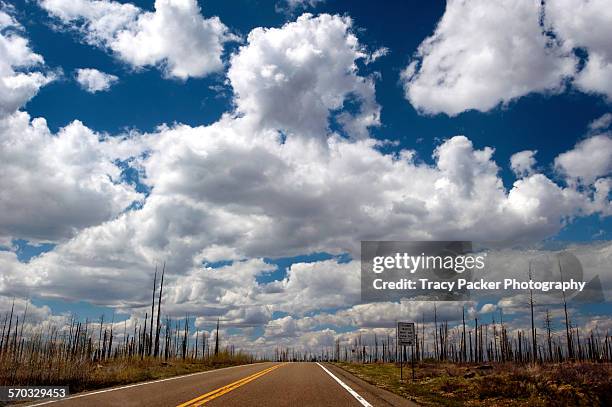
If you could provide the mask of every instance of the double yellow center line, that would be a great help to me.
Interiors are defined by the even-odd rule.
[[[190,400],[177,406],[178,407],[194,407],[201,406],[210,401],[227,393],[252,381],[284,365],[284,364],[279,364],[255,373],[239,380]]]

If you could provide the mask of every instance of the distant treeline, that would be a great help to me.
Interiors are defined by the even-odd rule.
[[[414,352],[415,361],[434,360],[444,362],[467,363],[499,362],[534,363],[542,363],[574,361],[610,362],[612,358],[612,339],[608,331],[603,334],[597,329],[583,332],[577,327],[572,327],[568,319],[562,334],[554,333],[549,310],[546,310],[542,334],[535,328],[527,330],[518,330],[512,336],[503,320],[503,315],[500,311],[498,322],[493,315],[489,324],[475,317],[472,324],[463,319],[462,324],[450,329],[448,321],[438,322],[435,306],[433,316],[434,328],[426,330],[426,322],[416,323],[416,339],[414,347],[398,347],[395,336],[371,334],[357,336],[348,344],[342,344],[340,338],[336,339],[334,346],[324,348],[318,352],[303,352],[290,348],[279,348],[274,352],[277,361],[299,360],[357,362],[364,363],[410,361]]]
[[[304,352],[291,348],[278,348],[275,352],[275,359],[279,361],[300,360],[353,362],[366,363],[410,361],[413,355],[416,361],[432,361],[463,363],[503,363],[507,362],[526,363],[556,363],[570,361],[610,362],[612,358],[612,338],[609,332],[601,333],[598,328],[584,332],[576,326],[571,325],[565,300],[564,305],[565,322],[563,332],[554,332],[550,311],[546,310],[542,321],[543,331],[538,332],[533,312],[533,296],[530,300],[531,316],[531,329],[518,329],[512,334],[503,320],[503,315],[500,310],[498,321],[492,316],[489,324],[477,317],[472,321],[466,321],[464,307],[461,325],[450,328],[447,320],[439,322],[435,303],[433,314],[433,328],[426,329],[424,314],[421,323],[416,322],[415,343],[413,347],[398,347],[394,335],[361,334],[352,339],[349,344],[341,342],[340,338],[336,339],[334,346],[323,348],[318,352]]]

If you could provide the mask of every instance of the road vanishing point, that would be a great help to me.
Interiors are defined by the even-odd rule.
[[[347,406],[356,407],[379,406],[417,406],[413,402],[374,386],[337,367],[326,363],[296,362],[282,363],[266,362],[207,371],[188,375],[75,394],[65,399],[40,401],[26,405],[33,406],[71,407],[82,406],[94,407],[99,406],[154,406],[193,407],[205,405],[213,407],[254,406]]]

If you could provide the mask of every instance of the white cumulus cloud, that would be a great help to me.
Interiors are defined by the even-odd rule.
[[[114,75],[108,74],[92,68],[82,68],[76,70],[76,79],[77,81],[83,89],[90,93],[94,93],[102,91],[106,91],[110,89],[110,87],[118,81],[118,77]]]
[[[557,34],[564,47],[569,50],[580,48],[586,50],[587,54],[586,64],[581,71],[577,73],[574,79],[574,84],[581,90],[605,95],[608,100],[612,100],[612,40],[612,9],[609,2],[605,0],[559,0],[547,2],[545,8],[547,25]]]
[[[540,20],[541,6],[539,1],[483,0],[469,1],[449,0],[446,9],[433,34],[421,43],[413,60],[401,74],[406,97],[417,110],[429,114],[445,113],[452,116],[471,109],[487,111],[501,103],[506,103],[532,92],[557,92],[563,88],[563,79],[573,74],[576,61],[571,55],[550,44],[550,39],[544,35]]]
[[[612,137],[608,134],[599,134],[586,139],[577,144],[575,148],[559,155],[555,160],[555,168],[571,180],[575,180],[589,184],[599,177],[609,175],[612,171]]]
[[[445,12],[432,35],[422,42],[412,60],[402,73],[405,96],[418,111],[428,114],[445,113],[452,116],[471,109],[486,111],[531,93],[553,93],[562,91],[568,83],[585,92],[604,95],[609,101],[612,97],[612,12],[607,0],[565,0],[545,2],[530,0],[517,2],[508,0],[480,0],[472,1],[450,0],[447,5]],[[585,55],[583,65],[579,63],[579,48]]]
[[[39,89],[54,79],[56,75],[41,71],[45,61],[42,56],[32,51],[26,38],[21,35],[22,27],[5,9],[0,8],[0,118],[10,114],[18,109],[38,93]]]
[[[512,155],[510,159],[510,167],[517,177],[523,177],[529,175],[534,172],[534,167],[536,163],[535,155],[538,151],[530,150],[523,150],[525,151],[518,152]]]
[[[63,24],[80,32],[87,43],[108,49],[118,58],[136,68],[151,66],[159,66],[166,76],[185,80],[190,77],[201,77],[222,69],[223,63],[221,58],[224,43],[235,38],[218,17],[204,18],[196,0],[155,0],[155,11],[145,11],[129,3],[121,3],[108,0],[40,0],[40,5],[51,15],[55,17]]]
[[[54,135],[48,128],[44,118],[31,119],[26,112],[17,112],[0,120],[0,171],[3,175],[0,179],[0,235],[32,240],[53,241],[70,238],[82,227],[98,224],[116,216],[134,201],[142,197],[130,186],[120,182],[121,171],[112,161],[119,157],[104,150],[107,143],[99,141],[100,135],[94,133],[80,122],[74,121]]]
[[[315,17],[306,13],[295,21],[278,28],[255,28],[248,36],[247,42],[231,59],[228,77],[236,95],[235,101],[238,111],[263,126],[301,135],[321,137],[327,134],[328,119],[332,111],[340,109],[349,101],[355,100],[360,106],[359,111],[353,115],[346,113],[339,115],[338,119],[352,137],[366,136],[368,127],[378,125],[380,108],[375,100],[373,79],[357,75],[356,60],[368,57],[351,31],[352,21],[347,17],[333,16],[325,14]]]

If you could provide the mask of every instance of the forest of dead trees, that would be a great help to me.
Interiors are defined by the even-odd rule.
[[[471,321],[466,320],[464,307],[460,324],[450,328],[448,321],[438,321],[435,303],[433,314],[433,330],[430,324],[426,324],[424,314],[421,322],[415,322],[415,347],[397,347],[395,335],[361,334],[348,343],[342,343],[339,337],[332,346],[321,349],[318,353],[303,353],[290,348],[275,350],[275,359],[281,361],[308,360],[368,363],[410,361],[414,353],[414,361],[433,361],[460,363],[501,363],[512,362],[520,364],[535,363],[556,363],[570,361],[610,362],[612,357],[612,338],[609,332],[601,332],[598,328],[584,332],[570,322],[566,304],[564,303],[565,322],[562,332],[554,329],[550,310],[545,310],[541,330],[537,328],[538,323],[531,312],[531,328],[510,331],[503,319],[503,312],[492,313],[488,322],[476,317]],[[530,306],[533,310],[533,298],[531,297]]]
[[[165,271],[163,266],[159,283],[157,269],[154,277],[150,312],[146,313],[144,318],[128,325],[128,321],[124,321],[123,326],[112,321],[106,321],[102,315],[98,321],[79,321],[74,315],[66,326],[59,327],[49,323],[45,327],[28,324],[28,314],[27,305],[21,315],[16,314],[14,300],[10,311],[3,316],[0,340],[0,385],[20,384],[73,383],[86,380],[88,373],[103,365],[118,362],[130,364],[140,361],[159,361],[166,364],[178,361],[217,366],[254,362],[254,357],[234,349],[233,345],[220,346],[219,319],[213,334],[198,330],[190,332],[190,317],[172,320],[168,315],[163,318],[162,301]]]

